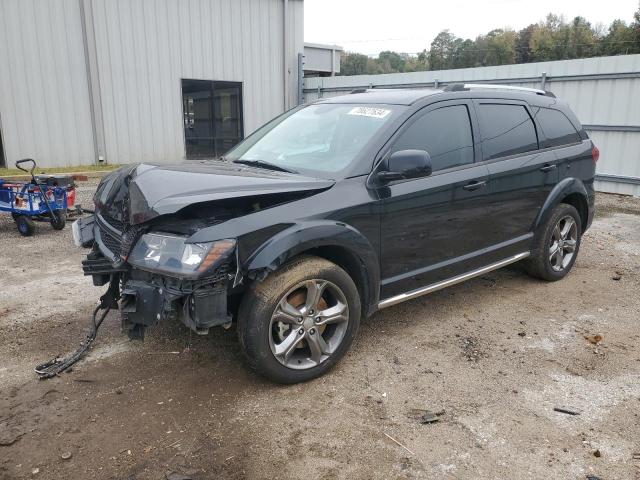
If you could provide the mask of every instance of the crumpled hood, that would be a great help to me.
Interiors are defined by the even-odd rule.
[[[335,182],[331,180],[321,179],[283,172],[279,172],[220,161],[208,161],[192,164],[166,165],[158,166],[147,164],[138,164],[124,167],[104,177],[97,190],[94,199],[96,210],[114,219],[131,224],[143,223],[161,215],[176,213],[183,208],[194,204],[218,200],[283,193],[320,191],[331,187]]]

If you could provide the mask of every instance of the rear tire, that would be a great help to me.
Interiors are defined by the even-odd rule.
[[[16,215],[14,217],[19,233],[23,236],[27,237],[33,235],[35,231],[35,225],[32,219],[24,215]]]
[[[582,232],[581,218],[576,208],[568,204],[561,203],[554,208],[548,220],[542,227],[534,242],[534,247],[530,257],[524,262],[525,270],[532,276],[547,281],[556,281],[562,279],[568,274],[576,260],[580,247]]]
[[[65,211],[59,210],[55,210],[50,220],[51,227],[56,230],[60,230],[64,229],[66,222],[66,218],[67,216]]]
[[[322,258],[305,255],[291,261],[262,281],[253,285],[245,293],[238,312],[238,335],[250,368],[272,381],[284,384],[304,382],[320,376],[330,369],[348,350],[358,329],[361,315],[361,303],[357,288],[352,279],[342,268]]]

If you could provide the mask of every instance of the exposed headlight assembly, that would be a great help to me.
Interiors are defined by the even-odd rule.
[[[186,243],[185,237],[156,233],[149,233],[142,236],[133,249],[128,259],[129,263],[141,269],[156,272],[162,272],[173,276],[191,278],[199,277],[214,269],[225,261],[234,250],[237,241],[228,239],[205,243]]]

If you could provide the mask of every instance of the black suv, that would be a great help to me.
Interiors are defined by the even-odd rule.
[[[140,164],[126,167],[104,177],[95,195],[96,214],[73,224],[76,243],[92,249],[82,266],[97,286],[109,283],[113,298],[119,300],[123,328],[133,338],[142,338],[147,327],[174,317],[202,335],[214,326],[229,327],[237,318],[237,332],[250,366],[273,381],[287,383],[305,381],[323,374],[347,352],[362,318],[385,308],[522,260],[529,273],[548,282],[564,278],[576,260],[582,236],[593,220],[595,166],[599,153],[568,106],[546,91],[490,85],[456,85],[442,89],[406,90],[363,90],[292,109],[261,128],[221,159],[173,166]]]

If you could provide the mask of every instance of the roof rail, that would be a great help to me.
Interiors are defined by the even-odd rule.
[[[503,90],[524,92],[553,97],[555,98],[554,94],[548,91],[532,88],[503,85],[493,84],[480,84],[464,83],[466,84],[457,83],[444,87],[444,91],[463,91],[480,89],[491,90]]]
[[[357,88],[351,91],[350,90],[350,94],[354,94],[365,93],[369,90],[366,88]]]

